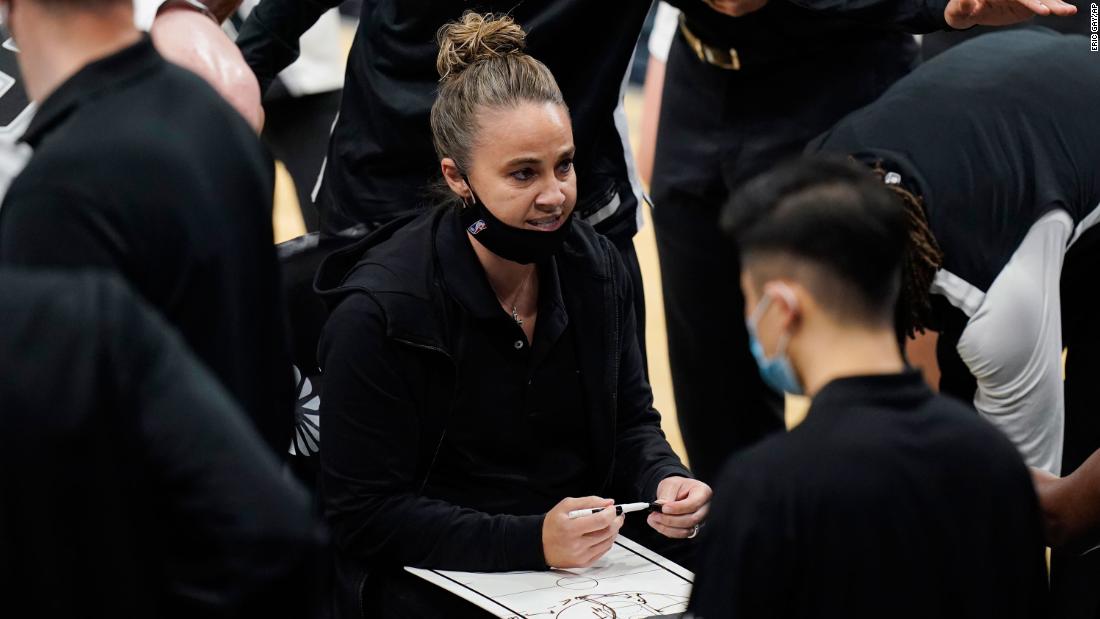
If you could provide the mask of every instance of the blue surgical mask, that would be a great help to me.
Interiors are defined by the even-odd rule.
[[[757,337],[756,326],[770,305],[772,298],[770,294],[765,294],[754,310],[747,324],[751,351],[756,361],[762,378],[766,384],[777,391],[790,393],[796,395],[803,395],[804,391],[800,382],[786,353],[786,349],[789,342],[789,336],[786,332],[781,336],[776,355],[770,359],[767,358],[762,345]]]

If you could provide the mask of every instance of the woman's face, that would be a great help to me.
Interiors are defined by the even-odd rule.
[[[473,190],[495,217],[508,225],[518,228],[548,231],[556,230],[572,212],[576,203],[576,179],[573,167],[574,147],[570,120],[564,107],[554,104],[523,103],[513,108],[483,110],[478,116],[479,125],[470,155],[471,162],[468,177]],[[443,168],[450,187],[464,199],[469,197],[469,189],[456,169],[448,170],[450,159],[443,159]]]

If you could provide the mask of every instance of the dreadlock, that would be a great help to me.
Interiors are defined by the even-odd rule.
[[[923,199],[898,184],[886,184],[887,188],[900,198],[905,208],[908,226],[908,241],[903,260],[901,289],[896,312],[896,324],[900,336],[912,338],[918,333],[924,333],[931,324],[932,313],[930,289],[936,272],[943,266],[943,253],[929,226],[923,206]],[[887,173],[880,160],[875,162],[872,171],[884,181]]]

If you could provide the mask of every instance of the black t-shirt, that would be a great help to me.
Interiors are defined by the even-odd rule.
[[[1100,151],[1100,66],[1085,37],[1037,29],[1000,32],[979,37],[941,54],[895,84],[875,102],[847,116],[806,148],[809,153],[868,154],[870,159],[882,158],[923,196],[929,224],[944,253],[944,268],[980,289],[987,290],[1038,218],[1054,209],[1064,209],[1077,225],[1100,205]]]
[[[292,426],[293,387],[282,298],[271,223],[272,169],[255,134],[235,111],[199,77],[164,61],[146,36],[141,42],[84,67],[44,100],[25,136],[36,153],[6,194],[0,214],[0,264],[71,269],[98,268],[119,273],[142,297],[162,313],[247,412],[271,449],[285,455]]]
[[[356,224],[385,221],[428,202],[428,186],[441,175],[430,132],[429,114],[438,86],[436,33],[445,23],[459,18],[465,10],[510,14],[528,33],[526,52],[547,65],[557,80],[573,119],[579,194],[578,213],[584,216],[608,203],[617,194],[621,204],[615,215],[597,225],[600,231],[620,239],[631,237],[636,230],[636,204],[628,178],[623,137],[615,127],[614,111],[619,102],[624,77],[649,6],[650,0],[544,0],[508,1],[366,0],[349,58],[340,116],[335,124],[325,171],[326,194],[319,197],[324,229],[336,230]],[[339,1],[265,0],[253,11],[239,33],[238,44],[263,85],[267,83],[298,54],[298,38],[327,9]]]

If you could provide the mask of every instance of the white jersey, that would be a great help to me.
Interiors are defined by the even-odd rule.
[[[680,11],[662,0],[658,5],[653,26],[647,45],[650,56],[663,63],[667,61],[669,52],[677,31]]]

